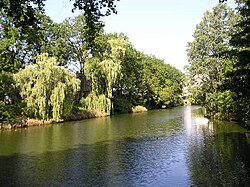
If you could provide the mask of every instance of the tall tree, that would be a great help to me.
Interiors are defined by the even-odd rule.
[[[112,13],[118,14],[117,13],[115,2],[116,0],[71,0],[69,1],[74,1],[74,7],[73,12],[75,9],[84,10],[83,15],[85,18],[86,25],[85,26],[86,32],[88,37],[86,39],[91,47],[95,38],[95,33],[99,32],[99,28],[97,23],[100,22],[100,18],[104,16],[108,16]]]
[[[86,74],[88,78],[92,81],[92,91],[94,95],[98,97],[101,96],[101,98],[106,98],[108,101],[109,106],[106,108],[109,109],[105,111],[109,116],[111,111],[112,114],[113,106],[113,90],[117,81],[121,78],[121,74],[122,60],[126,50],[127,49],[128,41],[121,36],[121,38],[120,38],[115,35],[114,36],[114,37],[110,39],[107,40],[107,44],[108,44],[106,49],[99,58],[96,58],[96,57],[88,59],[85,68]],[[87,106],[88,109],[91,106]],[[91,95],[87,97],[92,97]]]
[[[69,18],[65,20],[59,24],[47,25],[52,27],[50,30],[44,28],[47,30],[47,34],[51,32],[49,36],[49,41],[45,42],[42,51],[48,53],[52,56],[57,57],[60,65],[65,66],[70,69],[78,73],[78,75],[81,81],[81,87],[79,95],[79,99],[84,95],[85,85],[86,80],[84,70],[85,63],[86,59],[93,56],[97,48],[95,42],[95,38],[99,36],[103,32],[102,27],[103,29],[103,22],[95,22],[96,32],[89,36],[89,30],[86,26],[86,19],[84,15],[80,15],[73,18]]]
[[[186,68],[188,73],[191,80],[191,84],[198,86],[199,91],[199,95],[197,95],[201,102],[200,104],[204,105],[212,111],[216,111],[217,104],[211,108],[211,104],[214,104],[214,94],[221,91],[221,86],[225,80],[225,73],[232,67],[233,61],[228,58],[223,58],[224,52],[230,49],[231,45],[229,42],[231,38],[231,34],[236,32],[236,28],[233,26],[239,21],[239,17],[232,9],[228,7],[224,4],[219,4],[215,7],[214,7],[212,12],[207,11],[204,15],[203,19],[196,27],[196,29],[193,35],[194,39],[193,42],[188,43],[187,51],[190,65]],[[194,85],[192,88],[197,88]]]
[[[232,57],[236,57],[237,60],[232,70],[229,74],[229,80],[227,84],[228,88],[236,93],[237,97],[238,109],[237,113],[246,125],[250,126],[250,83],[249,85],[250,79],[250,0],[238,0],[238,5],[237,9],[242,17],[242,20],[235,26],[239,28],[237,33],[232,36],[230,43],[232,44],[233,48],[230,53]]]
[[[20,97],[15,87],[13,79],[13,73],[15,73],[26,64],[33,61],[34,56],[38,54],[38,50],[39,36],[35,27],[27,26],[27,28],[21,28],[19,24],[17,24],[15,19],[5,12],[3,7],[0,11],[0,84],[1,82],[0,91],[0,101],[1,105],[0,114],[1,121],[6,121],[4,122],[12,121],[21,114],[20,108],[21,106]],[[7,105],[3,102],[5,97],[11,98],[12,102]]]

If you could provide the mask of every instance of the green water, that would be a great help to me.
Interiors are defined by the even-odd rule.
[[[194,106],[192,107],[181,107],[165,110],[156,110],[138,114],[127,114],[60,124],[44,127],[35,127],[13,131],[0,131],[0,186],[130,186],[250,186],[250,140],[248,131],[235,123],[221,122],[208,122],[203,116],[204,109]]]

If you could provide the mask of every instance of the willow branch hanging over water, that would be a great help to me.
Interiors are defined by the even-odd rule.
[[[61,121],[64,117],[70,115],[72,110],[75,96],[79,88],[80,81],[77,79],[75,74],[71,73],[66,69],[57,65],[56,58],[52,57],[48,57],[48,54],[43,54],[38,57],[35,65],[27,66],[22,70],[17,73],[14,78],[16,82],[16,84],[19,88],[22,96],[25,100],[27,104],[27,113],[31,116],[43,119],[44,120],[51,119],[57,122]]]
[[[113,96],[112,93],[113,87],[121,75],[121,67],[122,57],[124,56],[128,42],[123,39],[118,38],[116,39],[112,39],[108,40],[109,49],[104,53],[103,57],[104,57],[102,61],[96,58],[88,59],[85,66],[85,72],[87,77],[92,80],[93,94],[89,95],[86,99],[82,99],[82,103],[84,103],[86,109],[96,109],[101,112],[105,111],[109,116],[112,111],[112,102],[111,100]]]

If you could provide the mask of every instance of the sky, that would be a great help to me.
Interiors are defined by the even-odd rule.
[[[201,21],[205,10],[212,11],[212,8],[218,4],[219,0],[121,0],[116,2],[118,14],[113,14],[109,16],[101,19],[105,24],[105,32],[108,33],[123,33],[127,35],[130,41],[137,50],[149,55],[153,55],[167,63],[183,71],[183,67],[188,64],[188,59],[186,53],[186,49],[187,43],[193,40],[192,35],[195,30],[197,24]],[[76,16],[81,12],[78,11],[73,14],[71,10],[74,4],[68,0],[47,0],[45,8],[46,14],[51,17],[51,19],[58,23],[62,22],[66,18]],[[234,0],[228,0],[228,5],[232,7],[234,6]]]

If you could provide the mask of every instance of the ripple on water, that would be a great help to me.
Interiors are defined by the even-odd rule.
[[[249,159],[250,151],[250,146],[245,135],[245,130],[229,123],[213,124],[209,126],[197,123],[197,119],[202,119],[202,109],[193,110],[194,107],[180,107],[169,110],[150,111],[143,114],[127,114],[98,119],[85,120],[78,122],[72,122],[53,126],[49,128],[30,128],[13,132],[0,132],[0,170],[0,186],[118,186],[217,186],[246,186],[250,183],[249,174],[250,163]]]

